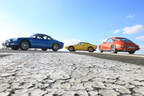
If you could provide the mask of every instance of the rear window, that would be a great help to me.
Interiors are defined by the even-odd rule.
[[[132,43],[132,41],[126,38],[116,38],[119,40],[123,42],[128,42]]]

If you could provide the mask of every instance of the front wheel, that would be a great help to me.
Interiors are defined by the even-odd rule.
[[[75,50],[73,46],[71,46],[67,49],[71,52],[74,52]]]
[[[90,47],[88,49],[89,52],[94,52],[94,48]]]
[[[54,51],[58,51],[59,47],[59,45],[57,44],[53,44],[52,49]]]
[[[100,53],[103,53],[103,51],[100,45],[99,49]]]
[[[134,54],[136,52],[134,51],[129,51],[128,53],[130,54]]]
[[[20,45],[21,50],[28,50],[30,47],[30,45],[28,41],[22,41]]]
[[[117,53],[116,47],[112,45],[111,47],[112,53],[116,53],[115,54]]]

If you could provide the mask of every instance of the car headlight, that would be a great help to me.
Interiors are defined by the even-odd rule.
[[[6,42],[10,42],[10,38],[9,40],[6,40]]]

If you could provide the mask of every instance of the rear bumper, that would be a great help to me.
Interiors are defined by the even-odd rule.
[[[62,43],[60,44],[59,45],[59,49],[62,49],[64,46],[64,44]]]
[[[125,52],[132,51],[136,51],[140,49],[141,48],[136,47],[134,48],[115,48],[119,51]]]

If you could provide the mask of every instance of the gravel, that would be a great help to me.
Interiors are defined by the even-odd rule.
[[[123,63],[118,61],[107,60],[94,57],[87,56],[68,53],[15,53],[15,54],[1,58],[0,59],[0,96],[144,96],[144,67],[142,66],[127,63]]]

